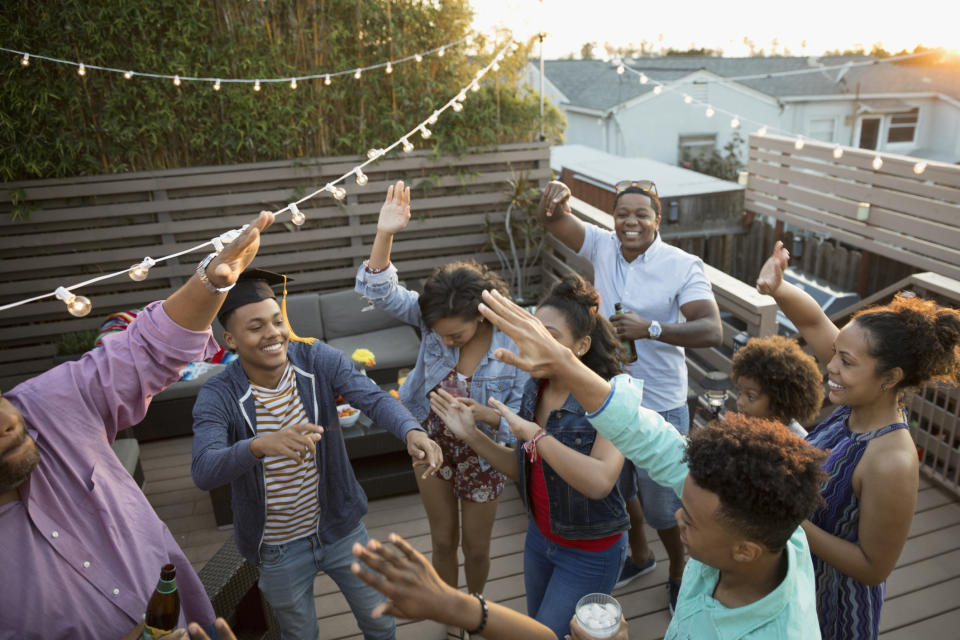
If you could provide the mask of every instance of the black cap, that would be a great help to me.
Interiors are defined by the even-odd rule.
[[[241,273],[235,286],[229,291],[217,317],[220,324],[224,326],[224,318],[231,312],[240,307],[267,299],[277,299],[272,286],[284,284],[284,276],[270,271],[256,268],[249,268]],[[291,278],[285,279],[292,282]]]

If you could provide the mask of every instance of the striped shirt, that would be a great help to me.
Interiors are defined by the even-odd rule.
[[[320,509],[318,497],[318,470],[314,446],[303,462],[295,462],[285,456],[265,456],[263,460],[267,511],[263,543],[278,544],[304,537],[316,532],[319,523]],[[276,389],[270,389],[253,384],[249,385],[255,398],[257,429],[259,434],[266,434],[307,422],[307,417],[298,392],[293,367],[288,364]]]

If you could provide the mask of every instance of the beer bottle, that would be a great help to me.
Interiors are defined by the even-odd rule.
[[[635,362],[638,358],[634,342],[631,340],[625,340],[622,342],[624,354],[624,362],[629,363]],[[615,305],[615,314],[621,314],[625,313],[621,303],[617,302]]]
[[[172,632],[177,628],[180,612],[180,601],[176,585],[176,567],[172,564],[166,564],[162,568],[159,582],[147,606],[143,636],[143,640],[154,640]]]

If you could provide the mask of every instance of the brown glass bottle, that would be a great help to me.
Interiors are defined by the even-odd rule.
[[[167,564],[162,567],[160,579],[156,588],[148,603],[145,618],[145,624],[143,636],[143,640],[152,640],[172,632],[177,628],[180,612],[180,600],[176,585],[176,567],[172,564]]]
[[[622,342],[624,355],[623,361],[627,363],[631,363],[637,360],[637,354],[634,341],[630,340],[625,340]],[[615,314],[621,314],[625,313],[620,302],[616,302],[615,305]]]

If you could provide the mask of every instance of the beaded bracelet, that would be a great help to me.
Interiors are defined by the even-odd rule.
[[[535,463],[537,456],[536,445],[539,440],[548,434],[542,427],[535,436],[530,440],[523,444],[524,451],[530,456],[530,461]]]
[[[488,607],[482,594],[475,593],[471,595],[477,598],[481,606],[482,612],[482,618],[478,627],[473,630],[467,630],[471,636],[478,635],[484,630],[487,623],[488,615]]]

